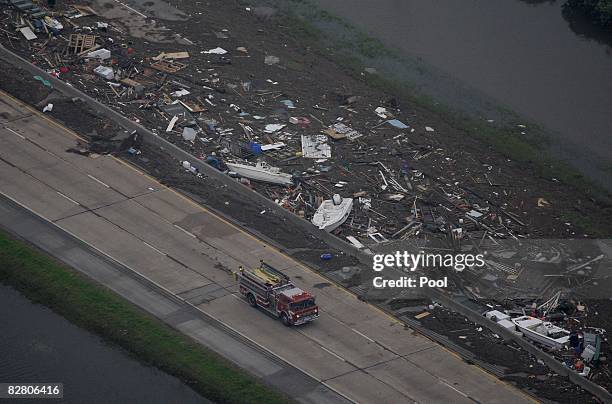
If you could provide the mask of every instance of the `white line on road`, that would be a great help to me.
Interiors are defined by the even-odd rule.
[[[441,379],[438,380],[445,385],[458,393],[463,396],[467,398],[469,398],[469,396],[465,393],[459,390],[445,381]]]
[[[24,136],[15,131],[8,127],[5,127],[5,129],[16,135],[24,140],[27,139]]]
[[[155,247],[145,241],[143,241],[143,243],[160,254],[166,256],[167,256],[167,254],[161,251]]]
[[[70,201],[76,205],[80,206],[80,203],[74,200],[62,193],[58,191],[56,191],[57,194]]]
[[[351,330],[364,338],[369,341],[373,343],[375,343],[375,340],[372,339],[366,335],[353,328],[351,328]]]
[[[27,210],[40,217],[52,225],[63,231],[113,261],[118,263],[167,293],[175,297],[226,327],[239,336],[255,345],[272,356],[278,358],[289,365],[295,368],[320,383],[328,389],[345,398],[348,402],[357,403],[356,401],[334,387],[330,385],[307,370],[280,355],[234,328],[226,322],[222,321],[211,313],[206,311],[190,302],[158,283],[126,264],[108,254],[97,247],[81,238],[67,229],[53,222],[41,214],[33,210],[1,191],[0,194]]]
[[[198,237],[194,234],[179,226],[175,224],[174,223],[174,227],[175,227],[182,231],[188,235],[194,238]]]
[[[99,183],[107,188],[110,188],[110,186],[93,176],[89,174],[87,176],[93,180]]]
[[[347,362],[347,360],[330,350],[321,345],[319,345],[320,348],[325,351],[342,361],[345,362]]]

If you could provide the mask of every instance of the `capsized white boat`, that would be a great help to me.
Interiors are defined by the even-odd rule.
[[[569,341],[570,332],[551,323],[529,316],[524,316],[512,319],[512,321],[521,332],[528,338],[554,349],[562,349]]]
[[[312,219],[312,223],[320,229],[330,232],[332,231],[344,223],[347,219],[351,212],[353,204],[353,198],[342,198],[339,194],[334,194],[331,200],[324,200],[317,210]]]
[[[254,180],[259,181],[283,185],[293,185],[293,177],[289,174],[281,172],[279,168],[271,166],[264,162],[258,162],[255,166],[251,165],[236,163],[225,163],[231,172],[232,171],[242,177]]]

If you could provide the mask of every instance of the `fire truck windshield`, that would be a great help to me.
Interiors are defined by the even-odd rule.
[[[291,303],[290,306],[291,310],[295,311],[299,311],[315,306],[315,302],[314,299],[308,299],[295,303]]]

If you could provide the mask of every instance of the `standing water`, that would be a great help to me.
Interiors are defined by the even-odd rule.
[[[483,93],[527,118],[552,131],[553,150],[576,165],[607,188],[612,190],[612,67],[612,35],[599,32],[586,21],[564,19],[562,11],[563,0],[438,0],[434,1],[412,0],[315,0],[320,7],[342,17],[380,40],[386,45],[409,56],[417,58]],[[449,102],[443,95],[441,101]],[[440,97],[440,90],[433,96]]]
[[[6,383],[19,382],[56,382],[64,384],[64,396],[62,403],[87,404],[126,403],[204,403],[208,402],[175,377],[170,376],[153,367],[143,365],[119,349],[107,345],[98,337],[73,325],[47,308],[32,303],[13,289],[0,284],[0,382]]]

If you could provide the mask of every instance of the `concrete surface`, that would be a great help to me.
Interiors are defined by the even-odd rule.
[[[217,320],[258,347],[263,347],[275,357],[298,368],[318,381],[317,389],[332,389],[356,402],[466,402],[509,403],[530,401],[529,397],[410,330],[397,321],[334,285],[318,289],[313,286],[328,281],[257,239],[112,157],[102,156],[95,159],[64,152],[75,143],[74,134],[3,95],[0,101],[0,110],[5,120],[0,129],[0,191],[89,245],[93,246],[135,272]],[[235,295],[235,288],[230,272],[239,265],[251,266],[263,259],[292,275],[297,285],[316,293],[322,311],[321,320],[303,327],[287,329],[279,321],[251,308]],[[175,327],[183,331],[202,335],[206,332],[198,329],[196,313],[171,317]],[[20,226],[26,238],[37,235]],[[134,289],[119,290],[134,299]],[[252,364],[240,364],[251,371],[260,367]],[[72,265],[80,269],[80,259],[72,259]],[[46,238],[47,243],[57,242],[60,250],[62,241]],[[111,279],[115,287],[120,288],[121,280]],[[233,360],[236,354],[225,352]]]
[[[318,381],[272,355],[266,350],[260,348],[189,305],[97,251],[89,247],[54,225],[6,198],[0,195],[0,226],[19,236],[27,239],[35,245],[114,291],[135,304],[204,345],[212,349],[266,382],[295,397],[300,403],[345,403],[350,402]]]

